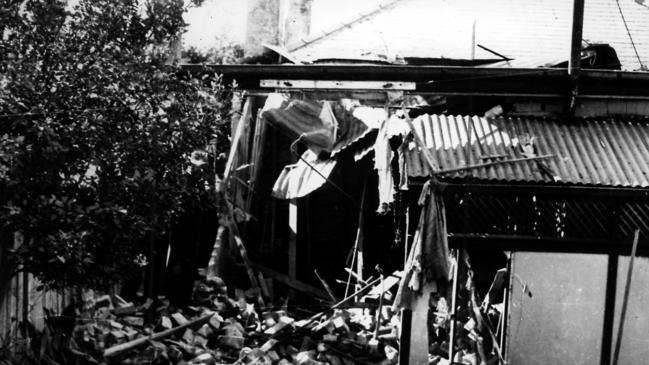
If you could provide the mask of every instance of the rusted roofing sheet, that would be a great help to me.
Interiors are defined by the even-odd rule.
[[[450,173],[447,177],[456,178],[470,176],[485,180],[516,182],[552,182],[555,175],[561,183],[632,187],[649,187],[649,123],[638,121],[582,120],[567,124],[552,120],[528,118],[505,118],[489,119],[473,116],[422,115],[413,121],[416,129],[433,153],[441,169],[445,170],[492,161],[526,157],[521,144],[526,145],[531,139],[535,156],[556,155],[556,157],[542,161],[552,173],[543,173],[543,167],[536,161],[510,163],[476,169],[471,171]],[[430,171],[420,152],[412,143],[406,155],[409,177],[424,177],[429,175]],[[467,150],[468,140],[471,144]]]

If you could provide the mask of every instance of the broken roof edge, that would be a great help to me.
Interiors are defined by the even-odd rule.
[[[200,74],[207,71],[235,75],[249,75],[264,74],[268,76],[280,76],[297,75],[327,77],[335,77],[346,74],[358,73],[359,79],[368,80],[376,80],[371,76],[394,75],[400,73],[408,77],[418,76],[429,73],[433,76],[477,75],[512,75],[531,74],[536,75],[559,74],[567,73],[567,68],[543,68],[537,67],[515,68],[499,68],[478,66],[474,67],[441,65],[403,65],[399,64],[379,65],[335,64],[199,64],[185,63],[178,66],[184,70]],[[640,78],[649,80],[649,72],[638,71],[582,69],[582,75],[593,77],[615,79],[623,78],[630,79],[636,79]],[[378,75],[373,74],[378,71]]]
[[[196,77],[208,73],[220,74],[226,84],[236,80],[240,90],[260,90],[260,79],[302,80],[399,81],[417,82],[417,89],[413,92],[453,95],[520,95],[538,97],[565,97],[571,81],[566,68],[505,68],[442,66],[385,65],[212,65],[180,65],[183,71]],[[584,69],[580,75],[580,98],[626,99],[649,99],[649,72],[609,70],[596,70]]]

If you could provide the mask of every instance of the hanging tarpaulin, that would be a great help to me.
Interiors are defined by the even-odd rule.
[[[296,138],[299,138],[301,142],[305,143],[309,149],[316,153],[324,151],[332,152],[335,143],[338,124],[331,108],[328,102],[321,102],[306,100],[292,100],[285,106],[268,109],[263,112],[263,116]]]
[[[290,199],[303,197],[320,188],[326,181],[336,164],[336,159],[319,160],[315,153],[310,150],[306,150],[302,155],[297,163],[285,166],[275,183],[272,190],[273,197],[281,199]]]
[[[417,229],[415,233],[412,246],[407,260],[405,276],[400,285],[394,306],[405,307],[410,306],[410,294],[417,292],[428,282],[445,282],[449,280],[449,253],[447,237],[446,220],[444,202],[440,193],[430,188],[430,182],[423,187],[419,202],[422,208]]]

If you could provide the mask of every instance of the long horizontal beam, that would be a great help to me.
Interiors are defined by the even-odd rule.
[[[484,183],[464,183],[438,182],[435,187],[445,193],[468,193],[480,195],[501,196],[530,196],[560,198],[571,199],[594,199],[606,201],[616,200],[616,201],[649,202],[649,188],[608,187],[590,186],[563,185],[535,184],[519,184],[497,183],[488,184]]]
[[[449,234],[449,246],[452,248],[481,249],[511,251],[542,252],[571,253],[608,254],[625,255],[629,255],[632,247],[632,243],[630,239],[625,241],[619,241],[596,239],[567,238],[545,237],[514,235],[463,234]],[[638,246],[638,256],[649,256],[649,242],[640,242]]]
[[[448,95],[512,95],[550,97],[562,97],[568,95],[570,88],[570,79],[566,68],[499,68],[440,66],[368,65],[184,65],[182,70],[196,77],[208,73],[221,74],[226,84],[236,80],[238,87],[247,90],[261,90],[260,81],[272,79],[281,80],[324,80],[347,81],[385,81],[416,82],[416,89],[413,93]],[[582,70],[580,77],[580,98],[610,98],[649,99],[649,73],[600,70]]]

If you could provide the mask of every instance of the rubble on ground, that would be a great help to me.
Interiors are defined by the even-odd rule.
[[[209,277],[198,282],[194,289],[193,305],[181,309],[172,307],[165,298],[147,299],[140,303],[128,302],[116,295],[106,295],[86,299],[80,312],[72,335],[74,352],[91,363],[124,364],[250,364],[286,365],[291,364],[308,365],[397,364],[399,319],[389,306],[380,306],[381,315],[377,316],[378,301],[369,298],[365,303],[344,305],[340,302],[310,316],[302,310],[289,311],[286,306],[260,307],[258,298],[259,291],[236,291],[236,297],[229,296],[225,283],[219,277]],[[390,297],[389,291],[384,297]]]

